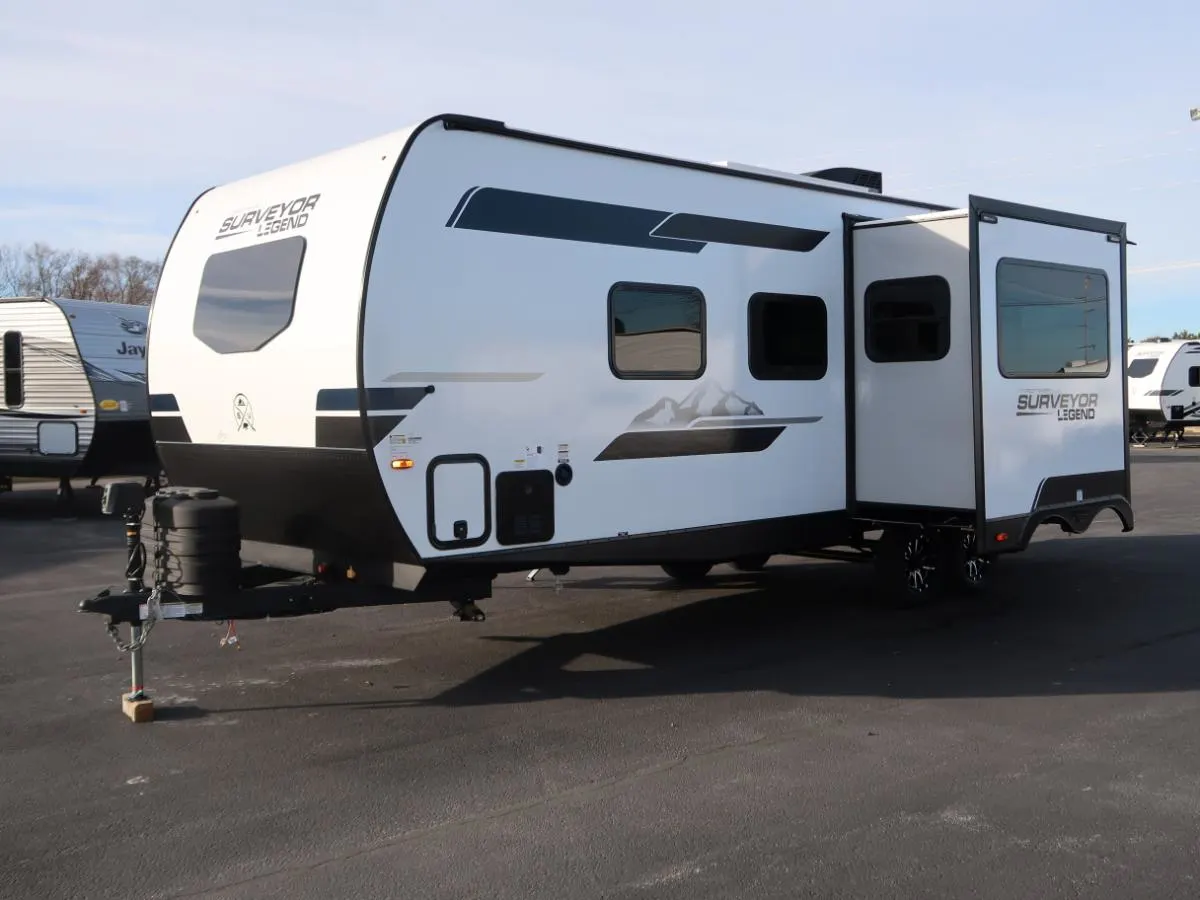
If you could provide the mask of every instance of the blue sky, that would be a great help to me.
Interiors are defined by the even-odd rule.
[[[0,244],[46,241],[56,246],[160,256],[193,196],[209,186],[389,131],[438,112],[455,111],[502,119],[516,126],[702,160],[730,159],[792,171],[843,163],[881,169],[890,192],[959,206],[970,192],[1129,221],[1131,238],[1130,323],[1134,337],[1200,325],[1200,124],[1188,121],[1188,108],[1200,105],[1200,4],[1177,2],[907,0],[834,4],[804,0],[550,2],[546,0],[399,2],[287,0],[168,2],[29,0],[0,8],[0,97],[7,127],[0,148]]]

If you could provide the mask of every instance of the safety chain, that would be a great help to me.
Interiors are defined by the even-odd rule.
[[[118,629],[111,619],[106,624],[106,630],[120,651],[124,653],[140,650],[145,644],[155,624],[161,617],[161,597],[163,590],[161,586],[156,586],[151,592],[147,599],[147,617],[141,624],[141,631],[138,637],[128,642],[121,641]]]

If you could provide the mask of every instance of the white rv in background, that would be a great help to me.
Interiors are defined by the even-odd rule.
[[[206,191],[189,208],[169,249],[150,321],[148,372],[154,435],[168,478],[236,501],[243,559],[288,571],[393,589],[400,603],[436,582],[482,597],[498,572],[651,563],[691,581],[722,561],[756,569],[774,554],[820,554],[867,548],[900,589],[921,594],[935,584],[974,585],[993,556],[1023,550],[1041,524],[1081,533],[1105,509],[1132,529],[1126,389],[1126,228],[1121,223],[972,196],[961,210],[885,195],[878,174],[850,169],[798,175],[666,158],[513,129],[491,120],[445,115],[373,140]]]
[[[145,339],[149,312],[147,307],[106,302],[37,297],[0,297],[0,364],[3,370],[3,393],[0,397],[0,487],[10,487],[12,477],[41,477],[58,479],[64,498],[70,498],[70,478],[139,475],[154,480],[160,471],[150,429],[146,382]]]
[[[1190,425],[1200,425],[1200,340],[1177,340],[1158,338],[1130,344],[1127,350],[1127,374],[1132,438],[1142,443],[1157,431],[1182,437],[1183,429]]]

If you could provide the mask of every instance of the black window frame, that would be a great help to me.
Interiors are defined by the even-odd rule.
[[[302,235],[293,234],[276,240],[260,242],[211,254],[205,262],[197,292],[197,297],[192,320],[192,335],[210,349],[221,355],[231,355],[259,352],[288,330],[295,319],[296,300],[307,252],[307,239]],[[290,277],[288,314],[286,320],[266,337],[256,336],[256,343],[227,346],[233,342],[226,339],[226,345],[214,346],[202,332],[202,315],[207,276],[214,259],[227,258],[235,254],[245,254],[261,253],[268,250],[277,250],[283,244],[299,242],[299,251],[296,258],[294,277]]]
[[[938,274],[920,275],[878,279],[868,284],[863,295],[864,351],[867,358],[873,363],[883,365],[920,362],[936,362],[946,358],[953,344],[951,313],[953,304],[953,293],[946,277]],[[901,287],[916,287],[927,284],[921,299],[930,303],[933,308],[933,316],[906,317],[908,321],[935,321],[940,327],[939,335],[944,335],[944,340],[939,337],[938,349],[930,353],[904,354],[893,354],[881,353],[875,342],[879,328],[877,321],[899,321],[900,317],[890,320],[877,318],[875,311],[878,306],[899,302],[893,297],[877,297],[880,290]]]
[[[16,409],[23,407],[25,402],[24,383],[24,351],[23,332],[16,330],[8,330],[3,333],[2,341],[3,357],[3,383],[5,408]],[[16,402],[13,402],[13,393],[11,389],[15,378],[16,387]],[[17,360],[15,366],[12,361],[14,354]],[[13,338],[15,338],[15,354],[12,348],[14,344]]]
[[[829,306],[823,298],[814,295],[762,291],[752,294],[747,303],[747,360],[750,374],[757,381],[821,381],[828,375],[830,351]],[[771,364],[766,358],[767,349],[764,338],[766,327],[766,308],[768,304],[819,306],[821,313],[823,357],[819,366],[815,363],[797,364]]]
[[[996,346],[996,365],[1001,376],[1010,380],[1049,380],[1104,379],[1111,375],[1113,355],[1110,351],[1112,338],[1112,299],[1110,279],[1107,272],[1102,269],[1019,257],[1002,257],[997,261],[994,275]],[[1004,349],[1005,345],[1001,298],[1000,283],[1001,271],[1006,264],[1025,266],[1099,277],[1104,285],[1104,324],[1103,345],[1097,342],[1097,346],[1103,346],[1105,351],[1104,360],[1106,365],[1103,371],[1025,372],[1012,374],[1005,368]]]
[[[1188,370],[1188,383],[1189,387],[1200,387],[1200,366],[1190,366]]]
[[[1147,377],[1153,373],[1160,361],[1160,357],[1139,357],[1129,361],[1126,370],[1126,376],[1130,378],[1142,378]],[[1149,367],[1142,371],[1136,373],[1132,371],[1137,363],[1148,363]]]
[[[618,281],[610,287],[607,297],[607,323],[608,362],[610,370],[615,377],[622,380],[699,380],[707,370],[707,304],[705,296],[699,288],[690,285],[627,281]],[[645,370],[623,371],[617,365],[616,357],[615,302],[617,295],[622,291],[683,295],[695,298],[699,301],[700,318],[699,329],[699,363],[697,368],[684,370]]]

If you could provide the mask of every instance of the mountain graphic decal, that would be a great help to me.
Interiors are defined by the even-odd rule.
[[[695,388],[681,402],[664,396],[651,407],[636,416],[631,423],[631,428],[671,428],[688,427],[697,419],[711,417],[760,416],[764,413],[758,405],[714,383]]]
[[[715,381],[697,386],[681,400],[665,396],[634,417],[626,431],[618,436],[596,457],[596,461],[641,459],[751,452],[761,452],[771,446],[788,425],[812,423],[820,420],[820,416],[768,418],[758,404],[724,388]]]

